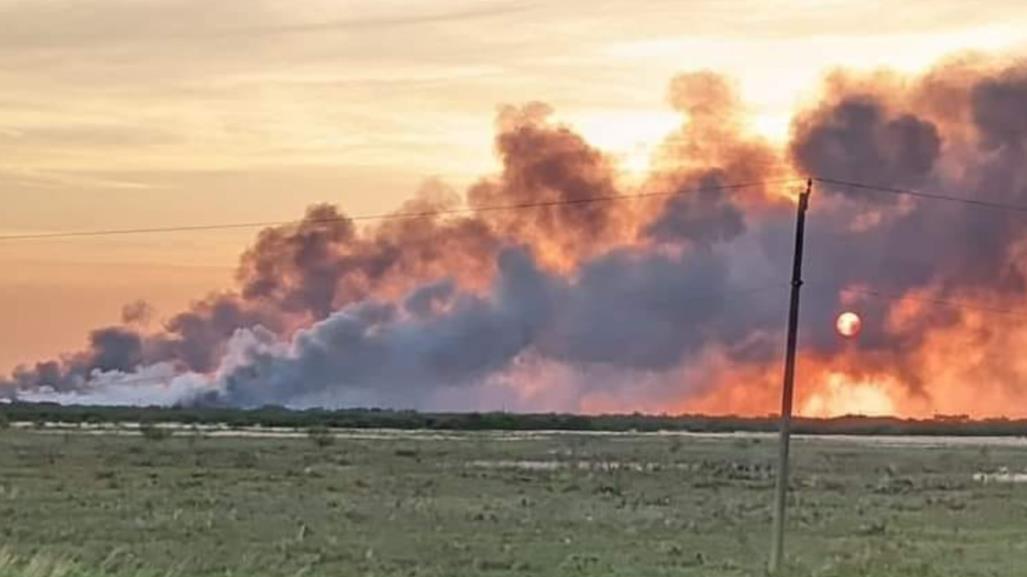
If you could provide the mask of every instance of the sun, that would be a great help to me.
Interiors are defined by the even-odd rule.
[[[862,326],[862,321],[859,315],[851,311],[847,311],[842,313],[837,317],[835,325],[839,335],[846,338],[854,338],[860,333]]]

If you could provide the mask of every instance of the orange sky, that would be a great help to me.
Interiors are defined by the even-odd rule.
[[[732,0],[556,2],[437,0],[374,1],[168,0],[0,0],[0,196],[0,234],[291,219],[311,202],[333,201],[353,213],[376,213],[393,208],[430,176],[460,187],[495,167],[491,151],[492,120],[498,104],[542,100],[554,105],[558,116],[633,169],[643,166],[649,150],[678,120],[664,103],[666,81],[676,72],[710,67],[738,80],[758,131],[776,138],[786,133],[791,110],[815,92],[819,77],[832,67],[920,69],[953,52],[1020,50],[1027,46],[1027,2],[1008,0],[974,3],[950,0],[761,2]],[[0,332],[0,369],[77,346],[89,328],[118,320],[123,303],[143,297],[168,314],[191,298],[230,284],[232,263],[254,231],[229,231],[86,239],[0,242],[0,323],[13,329]]]

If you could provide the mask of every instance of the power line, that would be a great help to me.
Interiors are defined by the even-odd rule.
[[[976,199],[924,192],[915,190],[875,185],[823,177],[812,177],[816,181],[822,183],[853,188],[908,196],[933,200],[938,200],[994,209],[1027,213],[1027,206],[1010,204],[994,201]]]
[[[179,225],[163,227],[151,227],[32,233],[0,236],[0,242],[6,241],[54,239],[220,230],[259,228],[301,224],[324,224],[349,221],[377,221],[417,219],[564,206],[583,205],[596,203],[648,198],[681,196],[694,193],[735,190],[764,185],[772,185],[803,182],[800,177],[774,180],[755,181],[710,187],[704,187],[668,192],[657,192],[611,195],[477,207],[473,207],[402,213],[381,213],[301,220],[258,221],[231,223],[217,223],[201,225]],[[1027,206],[954,196],[824,177],[813,177],[814,181],[826,184],[933,200],[937,200],[993,209],[1027,213]]]
[[[841,289],[841,292],[861,294],[896,301],[908,301],[948,307],[1017,317],[1027,319],[1027,310],[1018,310],[996,307],[963,301],[956,301],[926,297],[920,297],[908,295],[884,292],[871,289]]]
[[[446,209],[432,211],[385,213],[283,221],[266,221],[159,227],[71,231],[0,236],[0,241],[11,241],[37,239],[52,239],[163,233],[271,227],[300,224],[322,224],[351,221],[376,221],[417,219],[552,207],[559,206],[568,206],[636,199],[680,196],[697,193],[736,190],[758,186],[799,182],[804,179],[790,178],[786,179],[756,181],[667,192],[655,192],[611,195],[477,207]]]
[[[583,198],[437,210],[431,211],[369,214],[302,220],[259,221],[232,223],[217,223],[202,225],[179,225],[173,226],[34,233],[0,236],[0,242],[6,241],[126,235],[259,228],[303,223],[314,224],[326,224],[335,222],[416,219],[563,206],[583,205],[595,203],[658,197],[670,197],[703,192],[735,190],[762,185],[785,184],[804,180],[799,178],[789,178],[765,181],[755,181],[719,186],[694,188],[689,190],[596,196]],[[815,181],[827,184],[934,200],[939,200],[1002,210],[1008,210],[1027,213],[1027,206],[1012,205],[998,202],[945,195],[824,177],[812,177]]]
[[[891,301],[907,301],[967,310],[983,312],[1027,319],[1027,310],[1020,310],[997,307],[964,301],[957,301],[927,297],[919,297],[907,294],[887,292],[873,289],[853,288],[839,288],[838,292],[863,295]],[[826,287],[826,283],[815,282],[811,284]]]

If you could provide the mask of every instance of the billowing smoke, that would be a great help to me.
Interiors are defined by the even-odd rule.
[[[995,311],[1022,308],[1027,284],[1027,220],[1015,212],[876,191],[849,183],[1027,205],[1027,65],[963,59],[911,78],[838,72],[827,78],[820,98],[793,119],[791,139],[779,145],[754,136],[732,82],[710,72],[684,74],[671,82],[668,103],[682,114],[682,127],[666,138],[643,183],[623,179],[614,160],[553,118],[549,107],[539,102],[500,110],[495,147],[503,168],[460,194],[440,182],[429,182],[390,219],[371,224],[355,222],[331,205],[313,206],[298,224],[264,229],[239,260],[236,290],[208,296],[152,329],[153,311],[143,302],[125,306],[124,325],[94,330],[86,350],[18,369],[3,386],[19,397],[73,402],[210,403],[243,406],[378,406],[448,409],[703,411],[763,414],[775,410],[796,193],[807,175],[816,179],[809,221],[798,407],[811,415],[851,412],[1021,414],[1027,368],[1012,352],[1027,344],[1019,319]],[[849,308],[862,314],[866,329],[859,340],[841,340],[833,330],[834,315]]]

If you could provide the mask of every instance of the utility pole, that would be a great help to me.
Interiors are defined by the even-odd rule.
[[[789,312],[780,422],[779,455],[775,488],[772,533],[772,542],[768,567],[770,575],[778,575],[783,561],[784,545],[784,532],[789,471],[789,458],[796,350],[798,328],[799,300],[802,281],[802,269],[805,217],[812,188],[812,179],[808,178],[804,192],[800,195],[797,210],[797,214]]]

